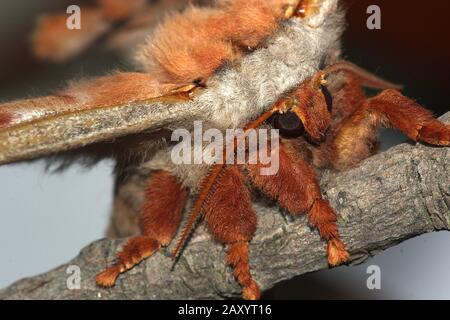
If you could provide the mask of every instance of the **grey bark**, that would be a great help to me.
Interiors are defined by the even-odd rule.
[[[351,254],[350,264],[358,264],[380,251],[409,238],[428,232],[450,229],[450,148],[433,147],[420,144],[402,144],[366,160],[357,168],[339,173],[328,171],[322,172],[321,183],[324,196],[329,199],[338,212],[339,231]],[[201,225],[196,231],[179,261],[171,271],[172,261],[168,254],[169,250],[163,250],[120,277],[115,287],[111,289],[100,289],[95,285],[94,276],[114,259],[115,253],[125,240],[99,240],[87,246],[71,261],[47,273],[19,281],[7,288],[0,291],[0,299],[176,299],[221,298],[236,297],[240,295],[240,288],[234,280],[230,269],[225,266],[225,254],[222,246],[214,241]],[[319,237],[317,231],[308,227],[305,217],[290,221],[283,217],[276,206],[258,202],[255,206],[258,212],[258,230],[251,244],[251,268],[255,278],[264,291],[281,281],[303,274],[327,268],[325,244]],[[81,289],[68,290],[67,281],[70,276],[66,272],[69,265],[79,266],[81,271]],[[450,121],[450,112],[444,116],[446,121]]]

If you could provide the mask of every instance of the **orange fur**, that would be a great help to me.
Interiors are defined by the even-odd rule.
[[[211,196],[215,191],[217,182],[225,171],[226,166],[225,164],[227,155],[224,151],[224,161],[220,164],[215,164],[211,169],[207,176],[202,180],[199,193],[184,229],[182,233],[179,241],[172,254],[174,258],[176,258],[192,229],[204,206],[209,200]],[[255,120],[248,124],[244,129],[244,133],[248,133],[248,130],[254,129],[261,125],[264,121],[268,120],[278,108],[278,104],[277,106],[263,114]],[[239,141],[237,138],[232,140],[232,150],[236,151]]]
[[[224,171],[224,165],[220,164],[215,164],[212,168],[209,173],[201,182],[200,191],[195,201],[187,221],[175,248],[172,254],[172,256],[175,260],[183,247],[194,226],[198,218],[201,216],[204,204],[208,201],[210,196],[214,191],[214,185],[221,176]]]
[[[222,243],[230,245],[226,262],[234,268],[234,274],[239,283],[243,286],[243,297],[246,299],[258,299],[260,295],[259,287],[251,277],[248,259],[248,252],[249,248],[248,243],[251,239],[256,229],[256,215],[252,207],[250,193],[245,184],[244,179],[237,166],[233,165],[224,169],[224,173],[217,182],[216,188],[208,200],[204,205],[204,213],[205,221],[209,229],[215,238]]]
[[[111,49],[122,49],[134,46],[143,39],[143,35],[148,33],[156,22],[162,11],[180,6],[187,0],[162,0],[147,5],[147,0],[95,0],[95,6],[81,6],[81,30],[70,30],[66,28],[67,13],[48,15],[41,17],[35,29],[32,44],[34,55],[40,59],[56,62],[64,62],[74,58],[87,49],[93,42],[112,29],[116,22],[127,22],[124,26],[115,31],[108,39],[107,46]]]
[[[220,25],[223,39],[232,41],[235,45],[245,47],[256,48],[263,40],[276,31],[278,25],[278,21],[283,17],[283,12],[281,7],[277,7],[276,1],[247,0],[247,1],[226,1],[222,1],[225,10],[219,18],[220,22],[216,22]]]
[[[130,48],[134,48],[143,42],[150,32],[161,19],[164,12],[168,12],[170,10],[179,10],[184,7],[189,2],[185,0],[159,0],[148,5],[134,13],[127,22],[113,33],[111,35],[107,40],[107,47],[114,50],[119,50],[123,52],[129,52]]]
[[[278,203],[292,214],[299,214],[303,213],[311,207],[315,199],[320,197],[320,190],[316,180],[314,171],[300,158],[294,155],[292,150],[286,146],[287,140],[279,147],[279,171],[274,175],[260,175],[262,164],[252,164],[247,165],[248,174],[252,182],[264,193],[277,200]]]
[[[130,269],[143,260],[156,252],[160,248],[160,244],[157,241],[146,236],[137,236],[132,238],[126,243],[121,251],[117,255],[117,262],[96,276],[96,283],[101,286],[106,287],[110,287],[114,285],[118,275]]]
[[[402,130],[414,140],[422,140],[436,144],[449,144],[449,126],[433,118],[429,112],[394,90],[386,90],[376,97],[366,100],[361,87],[362,82],[382,87],[388,84],[360,71],[354,69],[352,65],[340,63],[336,70],[342,65],[346,66],[344,82],[333,87],[334,104],[331,118],[326,102],[325,95],[321,88],[324,72],[320,72],[293,91],[288,97],[284,97],[274,104],[273,108],[245,127],[245,131],[259,126],[275,113],[291,110],[301,119],[308,135],[317,141],[313,143],[303,137],[293,140],[283,139],[279,147],[279,171],[273,176],[260,175],[261,164],[246,165],[246,178],[264,193],[273,198],[292,214],[306,213],[309,221],[327,243],[328,262],[332,267],[344,263],[349,259],[349,254],[339,235],[336,213],[327,200],[322,198],[318,181],[314,171],[307,162],[322,156],[322,164],[344,166],[368,156],[368,150],[363,149],[373,140],[379,125],[393,126]],[[234,270],[234,276],[243,288],[243,298],[256,299],[261,295],[258,286],[251,276],[249,262],[249,243],[256,230],[256,215],[252,207],[249,185],[237,165],[218,165],[214,167],[201,185],[200,192],[187,226],[175,251],[178,252],[197,217],[203,209],[206,224],[215,238],[228,247],[227,262]],[[120,272],[130,268],[153,250],[149,240],[155,238],[158,245],[168,243],[173,236],[179,223],[179,214],[164,220],[168,213],[164,210],[180,212],[181,204],[164,204],[171,199],[171,194],[181,192],[175,178],[169,179],[166,173],[161,172],[160,180],[157,175],[146,196],[155,199],[145,205],[142,218],[144,238],[132,239],[119,255],[119,262],[99,275],[98,282],[104,285],[112,285]],[[150,213],[153,208],[161,208],[159,214]]]
[[[336,124],[347,118],[357,110],[366,99],[366,96],[364,92],[360,82],[356,77],[349,74],[344,73],[339,75],[337,81],[342,83],[339,87],[335,89],[335,93],[332,99],[332,118],[333,124]],[[329,129],[336,130],[339,128],[333,127]]]
[[[0,127],[7,127],[35,120],[35,119],[55,115],[59,113],[79,110],[80,107],[75,98],[64,95],[59,96],[52,96],[14,101],[1,105],[0,112],[0,123]]]
[[[235,61],[245,54],[248,47],[254,48],[275,31],[288,5],[292,5],[293,0],[262,0],[234,1],[222,0],[213,8],[200,8],[191,6],[181,14],[173,14],[156,30],[151,43],[141,51],[141,61],[148,73],[120,73],[74,84],[59,94],[73,99],[67,108],[60,103],[57,96],[55,105],[59,105],[54,112],[62,112],[75,109],[79,110],[148,99],[168,94],[173,89],[183,84],[210,77],[214,71],[228,61]],[[131,15],[144,5],[140,0],[133,1],[97,0],[98,7],[83,7],[81,30],[68,30],[66,26],[66,14],[48,16],[42,19],[33,38],[35,54],[40,58],[56,61],[65,61],[79,54],[101,34],[108,30],[110,26],[106,20],[120,19]],[[35,104],[40,108],[39,100]],[[180,0],[174,0],[170,2],[176,3]],[[30,106],[35,102],[30,100]]]
[[[192,88],[188,87],[181,87],[176,84],[161,84],[149,74],[141,73],[117,73],[112,75],[73,83],[66,89],[61,91],[54,96],[43,97],[39,98],[14,101],[2,105],[0,113],[0,127],[4,127],[35,120],[68,112],[73,112],[102,107],[112,106],[166,96],[180,101],[188,99]]]
[[[273,8],[274,2],[259,0],[251,0],[247,1],[223,1],[213,8],[200,8],[191,6],[181,14],[171,14],[162,25],[157,28],[150,40],[137,55],[136,61],[144,70],[156,74],[158,78],[168,82],[191,82],[198,79],[206,79],[212,75],[214,71],[227,62],[232,62],[240,58],[248,47],[256,47],[268,36],[276,30],[282,9]],[[281,1],[274,1],[278,6]]]
[[[39,110],[43,116],[61,112],[114,105],[153,98],[167,94],[180,85],[198,80],[206,80],[222,65],[235,62],[248,52],[263,45],[265,40],[276,31],[281,20],[288,18],[287,8],[296,8],[292,13],[305,17],[315,12],[321,0],[301,0],[298,5],[296,0],[253,0],[241,1],[219,0],[214,7],[202,8],[191,6],[184,12],[170,15],[138,54],[137,61],[147,73],[120,73],[74,84],[56,96],[30,100],[5,106],[0,115],[0,127],[13,124],[20,112],[28,108],[32,111]],[[274,112],[282,111],[285,101],[295,100],[295,107],[291,109],[301,120],[309,137],[317,143],[325,142],[313,151],[316,157],[322,157],[321,164],[328,164],[340,169],[353,165],[372,154],[377,129],[382,125],[398,128],[412,139],[439,145],[450,145],[450,127],[433,118],[430,112],[394,90],[386,90],[376,97],[366,100],[361,85],[383,88],[392,86],[346,62],[341,62],[318,74],[295,89],[287,99],[247,127],[256,128]],[[251,276],[249,262],[249,244],[256,230],[257,218],[252,206],[249,188],[237,165],[227,166],[217,165],[205,180],[180,245],[184,243],[187,233],[203,209],[207,227],[216,239],[227,246],[227,262],[234,270],[234,275],[243,288],[243,298],[256,300],[261,295],[258,286]],[[309,221],[327,243],[328,263],[334,266],[347,261],[349,255],[340,238],[336,222],[336,213],[327,200],[323,199],[315,173],[301,153],[295,150],[294,145],[304,147],[308,142],[302,137],[300,142],[283,141],[279,148],[280,170],[273,176],[260,175],[261,164],[246,166],[249,180],[264,193],[275,199],[293,215],[306,213]],[[187,193],[176,179],[164,171],[156,171],[149,182],[140,218],[142,235],[131,238],[117,255],[117,262],[96,277],[98,285],[112,286],[119,275],[170,243],[180,224]],[[133,18],[145,5],[145,0],[97,0],[98,7],[83,7],[81,30],[68,30],[66,26],[67,15],[52,15],[42,19],[33,38],[35,54],[40,58],[61,61],[74,57],[112,26],[112,22]],[[346,74],[345,84],[334,94],[334,109],[330,115],[321,87],[323,74],[340,71]],[[137,25],[149,23],[148,17]]]
[[[119,274],[124,272],[130,269],[143,260],[149,257],[157,251],[162,246],[168,245],[174,236],[178,228],[181,221],[182,212],[187,200],[187,193],[176,179],[167,172],[161,170],[153,173],[147,188],[144,202],[141,211],[141,225],[142,236],[136,236],[127,241],[120,252],[117,253],[117,261],[111,266],[96,276],[96,281],[100,286],[109,287],[113,286]]]
[[[439,121],[435,119],[432,119],[423,126],[419,131],[417,139],[433,145],[447,146],[450,145],[450,126]]]
[[[217,184],[214,192],[204,205],[204,215],[205,221],[209,229],[216,239],[223,243],[232,243],[238,241],[250,241],[256,229],[256,215],[252,207],[250,195],[249,191],[245,185],[244,180],[237,166],[231,166],[226,168],[223,175],[217,180]]]
[[[311,16],[311,15],[316,13],[319,7],[322,0],[301,0],[298,5],[296,12],[300,17],[306,17]]]
[[[0,111],[0,129],[1,127],[5,127],[7,126],[13,121],[13,117],[11,113],[2,111],[1,113]]]
[[[105,76],[92,80],[79,82],[74,84],[62,93],[76,98],[80,102],[88,108],[102,106],[107,106],[135,101],[139,101],[161,96],[167,94],[172,90],[176,88],[177,84],[169,84],[163,85],[150,74],[142,73],[117,73],[110,76]]]
[[[146,3],[146,0],[96,0],[96,1],[102,12],[104,16],[109,20],[116,21],[125,19],[144,7]]]
[[[329,266],[338,266],[342,264],[347,262],[349,258],[349,254],[344,244],[341,240],[336,238],[333,238],[327,242],[327,254],[328,258],[327,258]]]
[[[81,29],[76,29],[72,30],[68,29],[66,24],[68,16],[66,13],[45,16],[40,19],[32,38],[32,46],[34,54],[37,58],[57,62],[64,62],[78,55],[83,51],[102,34],[106,32],[110,27],[109,23],[104,21],[101,11],[96,8],[90,7],[83,7],[81,17]]]
[[[319,79],[314,78],[304,84],[303,84],[292,93],[292,96],[297,99],[297,106],[292,111],[296,113],[302,121],[305,128],[310,137],[315,140],[320,142],[324,137],[327,130],[331,122],[331,117],[323,94],[320,86]]]
[[[260,298],[260,290],[257,284],[253,279],[250,272],[249,259],[249,242],[237,242],[229,245],[227,256],[227,264],[234,268],[234,276],[243,287],[242,297],[247,300],[256,300]]]
[[[320,234],[322,238],[326,240],[330,240],[334,238],[339,238],[339,236],[336,224],[336,214],[327,201],[323,199],[316,199],[310,210],[309,209],[308,218],[312,225],[318,229]]]
[[[263,193],[277,200],[280,205],[285,208],[292,214],[299,214],[308,211],[308,218],[312,225],[317,228],[322,238],[328,242],[328,260],[331,265],[336,265],[344,263],[348,259],[349,255],[340,239],[336,223],[336,214],[327,201],[322,199],[319,185],[314,171],[301,159],[301,155],[297,153],[288,141],[284,141],[280,146],[279,155],[280,167],[278,173],[272,176],[265,176],[260,174],[260,169],[261,165],[248,165],[249,178]]]
[[[168,245],[174,236],[181,221],[182,214],[187,198],[187,193],[178,182],[176,178],[164,171],[158,171],[152,174],[151,179],[146,192],[146,198],[141,213],[140,222],[142,233],[156,240],[163,245]]]
[[[327,249],[328,263],[332,266],[340,265],[348,261],[349,257],[349,254],[344,244],[341,240],[338,231],[336,223],[336,213],[327,200],[321,199],[316,199],[308,214],[308,218],[311,224],[318,229],[319,233],[323,239],[327,241]]]
[[[159,79],[166,82],[181,82],[188,83],[198,79],[206,79],[219,67],[227,60],[236,60],[240,55],[228,41],[223,41],[219,35],[220,26],[213,19],[219,16],[221,10],[208,8],[199,8],[191,6],[181,14],[173,14],[161,25],[156,29],[150,41],[137,55],[137,62],[147,71],[156,74]]]
[[[313,164],[319,167],[328,167],[335,159],[333,143],[334,139],[347,119],[357,110],[366,99],[366,96],[359,80],[354,76],[345,72],[343,72],[334,76],[333,85],[330,89],[333,93],[332,98],[332,121],[329,128],[325,142],[318,147],[312,150],[313,155]],[[368,157],[375,149],[375,143],[372,143],[369,147]]]

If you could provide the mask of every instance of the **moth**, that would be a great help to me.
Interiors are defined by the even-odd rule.
[[[339,236],[335,211],[321,194],[315,168],[342,170],[355,166],[377,151],[377,132],[380,127],[392,127],[401,130],[412,140],[439,146],[450,146],[450,126],[439,121],[426,109],[401,94],[401,87],[381,79],[342,59],[340,40],[345,26],[344,12],[337,0],[218,0],[203,6],[188,5],[184,10],[171,13],[160,23],[155,23],[153,12],[166,7],[179,7],[181,1],[168,1],[149,4],[140,0],[98,0],[90,7],[82,9],[84,29],[72,32],[65,29],[63,15],[52,15],[41,19],[33,38],[34,52],[42,59],[65,61],[77,55],[103,35],[114,32],[108,43],[125,49],[138,39],[140,43],[131,54],[136,66],[136,72],[117,72],[107,76],[73,83],[67,88],[51,96],[10,102],[0,105],[0,164],[53,155],[74,159],[81,155],[88,158],[111,157],[116,160],[117,188],[121,189],[135,172],[146,175],[145,194],[139,217],[140,234],[129,239],[118,254],[116,261],[98,274],[96,281],[99,286],[112,287],[119,276],[173,241],[182,222],[187,201],[191,197],[195,200],[173,251],[173,257],[177,258],[197,221],[202,218],[215,239],[227,247],[226,263],[231,267],[246,299],[258,299],[261,293],[249,267],[249,244],[256,229],[257,214],[252,207],[252,197],[255,190],[272,199],[293,216],[305,214],[327,244],[328,264],[335,266],[347,262],[349,253]],[[193,131],[194,121],[202,121],[204,127],[224,131],[231,128],[242,128],[242,136],[225,143],[236,153],[250,131],[265,128],[278,129],[281,135],[279,144],[268,148],[279,155],[279,170],[270,176],[262,174],[263,163],[229,163],[175,164],[170,156],[176,144],[170,140],[171,132],[181,127]],[[116,234],[123,235],[126,223],[118,219],[115,224]],[[368,96],[363,88],[379,89],[379,94]],[[130,209],[122,202],[116,204],[116,212]]]

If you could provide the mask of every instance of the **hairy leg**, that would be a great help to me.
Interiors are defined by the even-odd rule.
[[[330,158],[333,166],[337,169],[344,169],[355,165],[372,154],[373,145],[376,140],[378,130],[381,126],[395,128],[401,131],[414,141],[421,141],[435,145],[440,145],[445,146],[450,144],[450,126],[443,123],[433,117],[432,113],[410,99],[404,96],[399,92],[395,90],[389,89],[372,98],[368,99],[347,119],[342,124],[336,132],[329,143]]]
[[[330,83],[329,88],[330,92],[332,92],[332,105],[331,109],[332,117],[332,129],[344,120],[351,116],[361,105],[367,98],[360,80],[354,75],[346,72],[342,72],[334,76],[334,80]]]
[[[277,200],[280,205],[292,214],[296,215],[307,212],[310,223],[317,228],[322,238],[328,242],[328,261],[330,265],[338,265],[343,263],[347,260],[349,255],[344,245],[340,239],[336,223],[336,213],[326,200],[322,198],[319,185],[314,171],[290,145],[289,141],[284,141],[280,144],[279,155],[279,171],[274,175],[260,175],[261,164],[247,165],[250,180],[262,191],[262,192]]]
[[[341,128],[351,116],[367,99],[362,87],[361,82],[355,75],[346,72],[342,72],[333,76],[327,87],[329,91],[330,95],[328,103],[332,117],[330,127],[326,135],[325,141],[319,146],[312,149],[313,159],[313,163],[315,166],[323,168],[332,166],[333,158],[333,153],[331,152],[334,140],[334,139]],[[301,147],[299,151],[305,147]]]
[[[246,185],[243,177],[237,166],[229,166],[218,181],[215,189],[204,205],[204,217],[208,227],[216,239],[227,246],[227,264],[234,268],[234,276],[243,288],[243,298],[252,300],[260,298],[260,291],[258,285],[253,279],[250,272],[249,261],[249,243],[256,229],[256,215],[252,207],[250,193]]]
[[[111,266],[97,276],[96,279],[98,285],[108,287],[113,286],[119,274],[129,270],[144,259],[152,255],[162,246],[168,245],[174,236],[180,224],[183,210],[187,199],[187,193],[182,187],[175,177],[171,176],[168,172],[160,170],[153,173],[146,192],[146,198],[142,208],[140,224],[142,235],[131,238],[117,255],[117,261]]]

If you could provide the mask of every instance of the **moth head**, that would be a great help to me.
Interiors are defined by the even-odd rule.
[[[327,87],[327,77],[335,73],[343,73],[355,79],[363,86],[370,88],[383,90],[388,89],[402,90],[402,86],[388,82],[373,75],[351,63],[344,61],[340,61],[326,67],[307,80],[302,83],[285,98],[281,99],[274,107],[274,115],[272,118],[272,123],[275,128],[280,130],[280,134],[287,138],[297,137],[305,135],[308,140],[314,143],[319,143],[323,140],[332,120],[333,99],[331,94]]]
[[[302,84],[292,93],[288,99],[284,100],[284,105],[279,113],[275,114],[272,119],[272,124],[275,128],[280,130],[281,137],[290,138],[296,138],[304,135],[314,142],[318,143],[322,141],[331,123],[332,98],[326,86],[326,81],[323,73],[319,72],[312,79],[308,80]]]

